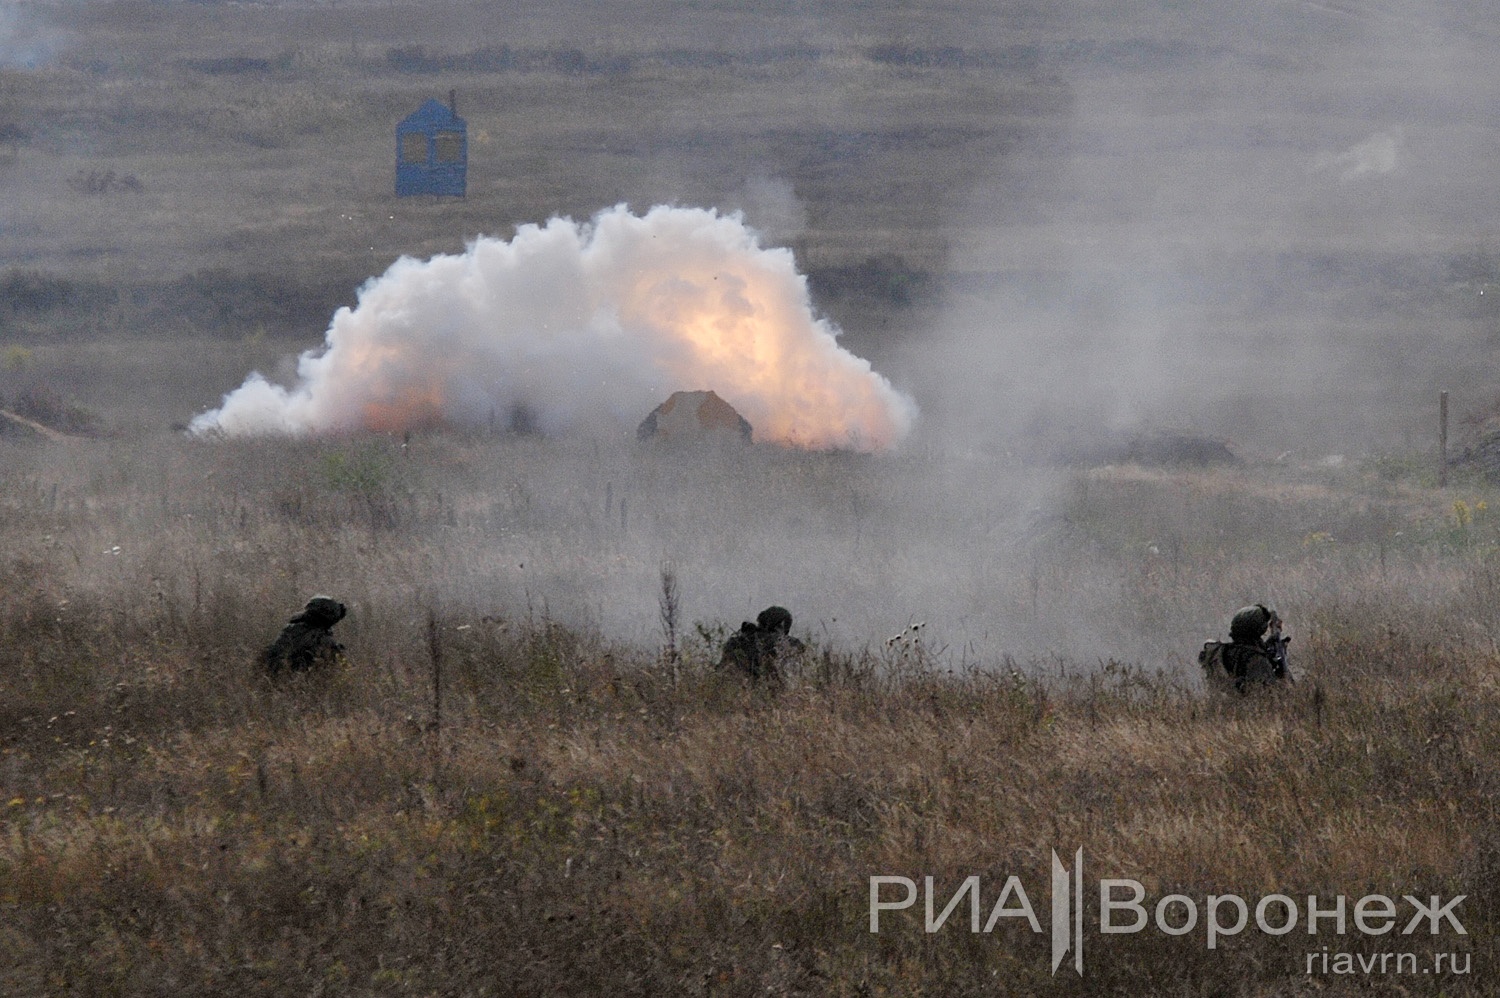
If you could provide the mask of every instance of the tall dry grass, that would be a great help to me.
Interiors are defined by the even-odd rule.
[[[1478,485],[1444,495],[1354,469],[1181,473],[1118,469],[1068,476],[1015,535],[996,509],[943,503],[923,454],[873,461],[756,452],[688,460],[643,449],[618,456],[534,438],[452,436],[289,443],[162,440],[53,447],[3,441],[0,591],[0,990],[8,994],[1077,994],[1486,993],[1496,964],[1498,655],[1494,645],[1497,535]],[[992,934],[922,930],[920,904],[868,932],[868,877],[933,875],[945,899],[970,874],[984,878],[987,909],[1007,875],[1021,876],[1042,919],[1049,854],[1084,848],[1088,875],[1130,877],[1163,894],[1456,896],[1468,936],[1240,935],[1207,952],[1201,935],[1089,936],[1087,975],[1051,974],[1047,939],[1013,918]],[[837,640],[799,620],[812,648],[779,696],[745,688],[715,671],[716,642],[752,597],[705,606],[712,559],[767,570],[716,532],[724,517],[755,541],[777,520],[793,546],[821,533],[861,534],[860,555],[819,547],[854,587],[924,599],[934,582],[886,589],[853,573],[910,571],[917,556],[944,558],[952,585],[984,584],[996,617],[1054,652],[964,656],[939,635]],[[1282,697],[1221,701],[1205,697],[1187,660],[1210,626],[1173,617],[1227,613],[1249,592],[1270,592],[1292,622],[1299,683]],[[301,599],[322,588],[351,603],[343,667],[277,685],[257,673],[252,658]],[[1467,952],[1474,972],[1445,978],[1307,976],[1304,960],[1321,945],[1353,952]],[[673,657],[659,649],[662,553],[674,538],[681,614]],[[638,591],[643,638],[623,638],[586,594]],[[1116,654],[1080,655],[1094,635],[1066,644],[1069,616],[1085,613],[1120,640]],[[1020,565],[1013,573],[957,555],[986,539]]]

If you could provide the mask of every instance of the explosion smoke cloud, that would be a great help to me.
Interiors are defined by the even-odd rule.
[[[302,434],[350,430],[398,431],[437,425],[481,425],[519,413],[543,432],[631,430],[654,405],[676,390],[712,389],[738,409],[754,426],[755,439],[815,449],[881,450],[899,443],[914,422],[916,406],[864,361],[838,346],[836,328],[812,313],[807,286],[789,250],[762,247],[740,218],[705,209],[657,207],[638,217],[622,205],[602,212],[586,225],[562,218],[520,227],[511,241],[480,237],[463,254],[399,260],[361,289],[356,307],[335,313],[322,350],[305,352],[299,360],[297,385],[285,389],[254,373],[215,410],[196,417],[190,430],[231,434]]]

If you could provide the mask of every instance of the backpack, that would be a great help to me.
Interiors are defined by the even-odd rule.
[[[1277,638],[1270,649],[1215,640],[1206,641],[1199,653],[1199,662],[1204,671],[1205,681],[1211,690],[1244,692],[1247,687],[1269,685],[1292,681],[1286,666],[1285,648],[1290,638]]]
[[[1216,640],[1209,640],[1204,642],[1198,656],[1199,663],[1203,670],[1205,682],[1210,690],[1218,692],[1230,692],[1237,688],[1236,679],[1229,671],[1226,660],[1225,653],[1228,643]]]

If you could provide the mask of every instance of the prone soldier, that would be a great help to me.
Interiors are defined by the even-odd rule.
[[[264,650],[261,657],[262,664],[273,677],[285,670],[299,672],[337,661],[344,647],[333,639],[331,628],[346,616],[347,610],[344,604],[326,596],[318,595],[309,600],[304,609],[292,617],[273,643]]]
[[[762,611],[755,622],[746,621],[725,643],[718,667],[735,671],[754,682],[764,681],[779,687],[783,682],[778,662],[784,657],[801,652],[805,647],[803,643],[790,635],[793,618],[789,611],[779,606],[771,606]]]

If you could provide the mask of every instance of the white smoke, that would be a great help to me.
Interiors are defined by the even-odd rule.
[[[290,390],[253,373],[221,406],[192,420],[192,431],[234,434],[300,434],[359,429],[390,431],[437,425],[482,425],[524,414],[527,423],[546,433],[629,431],[674,390],[713,389],[751,422],[756,438],[812,448],[884,449],[902,440],[914,422],[915,405],[863,360],[839,347],[836,328],[812,313],[807,286],[789,250],[764,248],[740,217],[703,209],[657,207],[638,217],[622,205],[602,212],[586,225],[562,218],[520,227],[511,241],[480,237],[463,254],[399,260],[360,290],[356,307],[335,313],[322,350],[303,353]]]
[[[1341,181],[1349,182],[1366,176],[1390,174],[1398,167],[1405,137],[1399,128],[1373,134],[1361,142],[1339,153],[1324,152],[1318,155],[1311,164],[1314,173],[1337,173]]]

